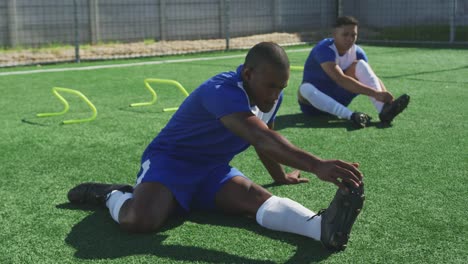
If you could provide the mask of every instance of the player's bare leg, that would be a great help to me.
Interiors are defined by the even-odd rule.
[[[262,187],[241,176],[233,178],[224,185],[216,196],[216,206],[223,211],[230,213],[245,214],[256,217],[257,222],[264,227],[273,230],[293,233],[309,237],[322,242],[327,249],[336,250],[343,250],[346,246],[352,226],[358,215],[363,205],[364,198],[363,191],[363,186],[356,188],[349,186],[350,191],[346,192],[338,190],[333,200],[328,208],[317,214],[298,203],[287,198],[278,197],[271,194]]]
[[[123,229],[133,232],[149,232],[156,231],[161,228],[168,218],[174,213],[177,203],[170,190],[160,183],[146,182],[137,185],[133,193],[133,198],[126,200],[122,206],[118,215],[118,221]]]
[[[96,205],[109,208],[110,216],[125,229],[132,232],[149,232],[158,230],[175,210],[177,204],[171,192],[166,187],[159,183],[141,183],[134,189],[128,185],[107,184],[97,183],[83,183],[71,189],[68,193],[68,198],[71,203],[76,204],[83,204]]]
[[[243,177],[234,177],[223,186],[216,196],[216,203],[219,208],[225,212],[245,214],[255,217],[258,223],[262,226],[272,230],[288,232],[307,236],[320,241],[320,227],[321,217],[319,216],[309,221],[315,213],[296,202],[287,198],[278,197],[271,194],[264,188]]]
[[[262,187],[243,177],[237,176],[229,180],[219,191],[216,196],[216,206],[224,212],[231,214],[240,214],[255,217],[258,210],[265,201],[272,197],[272,194]]]

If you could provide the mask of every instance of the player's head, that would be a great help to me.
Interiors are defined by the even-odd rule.
[[[284,49],[277,44],[272,42],[261,42],[250,49],[246,57],[242,74],[242,78],[244,83],[244,87],[252,104],[255,104],[263,112],[267,112],[271,110],[279,96],[281,92],[287,85],[289,77],[289,68],[290,66],[288,57]]]
[[[357,39],[359,21],[357,19],[351,16],[343,16],[337,18],[334,25],[333,36],[335,45],[340,52],[345,52],[351,48],[355,43]]]

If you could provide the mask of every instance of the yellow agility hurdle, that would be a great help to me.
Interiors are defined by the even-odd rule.
[[[66,99],[59,94],[59,91],[69,93],[76,95],[86,102],[89,107],[91,108],[92,112],[93,113],[91,117],[83,119],[74,119],[62,121],[63,124],[71,124],[78,123],[87,122],[91,121],[95,119],[97,115],[97,109],[85,95],[78,91],[73,89],[57,87],[53,87],[52,89],[52,93],[61,101],[64,106],[64,108],[61,112],[47,113],[40,113],[35,116],[40,117],[44,117],[57,116],[62,115],[68,112],[69,108],[69,105]]]
[[[290,66],[290,70],[293,71],[303,71],[304,69],[304,67],[302,66]]]
[[[178,82],[174,80],[165,79],[149,78],[144,80],[144,82],[145,86],[152,95],[152,100],[148,102],[137,103],[133,103],[129,105],[132,107],[145,106],[153,105],[156,101],[157,99],[157,95],[153,88],[151,87],[150,83],[164,84],[171,85],[172,85],[178,88],[184,95],[186,98],[189,94],[188,93],[182,85]],[[164,108],[163,110],[164,112],[171,111],[175,111],[179,108],[177,107],[172,107],[168,108]]]

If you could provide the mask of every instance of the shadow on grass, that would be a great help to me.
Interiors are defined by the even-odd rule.
[[[352,131],[359,130],[359,128],[355,128],[349,120],[339,119],[336,117],[330,115],[312,116],[308,116],[301,113],[296,113],[294,114],[290,114],[277,116],[275,120],[275,130],[280,130],[291,127],[298,128],[343,128],[350,132]],[[380,122],[375,121],[371,121],[367,127],[375,127],[380,129],[385,128],[391,127],[391,125],[384,125]]]
[[[198,212],[192,214],[187,220],[195,223],[202,224],[224,226],[232,227],[242,229],[246,229],[260,236],[264,236],[274,240],[279,240],[296,246],[295,254],[288,259],[285,263],[307,263],[316,262],[328,258],[332,253],[324,248],[321,243],[313,240],[309,238],[297,235],[281,232],[272,231],[264,228],[257,224],[255,220],[250,218],[238,216],[229,216],[212,213]]]
[[[49,122],[48,123],[44,122],[44,119],[34,118],[25,118],[21,119],[21,122],[26,124],[40,126],[48,126],[55,125]],[[37,121],[39,120],[43,121],[41,122]]]
[[[79,120],[83,118],[84,117],[71,117],[67,115],[65,116],[61,115],[57,116],[42,117],[38,117],[34,115],[30,115],[21,119],[21,122],[25,124],[37,126],[61,126],[65,125],[62,121],[69,120],[73,120],[71,119]],[[79,122],[73,123],[68,125],[83,124],[87,123],[91,122],[91,123],[95,121],[96,120],[90,120],[92,121]]]
[[[141,234],[133,234],[122,231],[118,226],[109,216],[107,210],[98,210],[94,207],[85,207],[72,205],[67,203],[55,206],[60,209],[95,211],[90,215],[86,217],[72,228],[64,242],[76,249],[75,257],[88,260],[113,259],[136,255],[152,255],[177,261],[220,263],[277,263],[272,260],[260,260],[228,253],[221,251],[194,246],[164,244],[163,241],[169,236],[161,233]],[[194,212],[185,218],[179,217],[171,219],[161,232],[176,228],[187,221],[203,225],[212,225],[225,226],[246,229],[258,235],[285,242],[298,247],[294,254],[284,263],[305,263],[316,262],[327,258],[331,253],[322,247],[320,243],[308,238],[286,233],[271,231],[261,227],[253,219],[237,216],[228,216],[214,213],[200,212]]]
[[[133,107],[128,106],[126,107],[119,107],[118,110],[127,112],[136,113],[148,113],[152,114],[157,113],[167,113],[165,112],[164,112],[162,107],[158,106],[150,105],[152,106]],[[169,113],[174,113],[172,112],[166,112]]]
[[[382,76],[382,78],[390,78],[388,79],[397,78],[414,77],[412,78],[408,78],[406,79],[425,80],[423,79],[413,78],[416,76],[424,75],[428,74],[437,73],[448,72],[452,72],[454,71],[468,69],[468,65],[458,67],[445,69],[434,70],[426,71],[422,71],[418,72],[401,74],[397,75],[387,76]],[[454,81],[453,83],[468,83],[466,82]],[[442,81],[445,83],[449,82],[451,81],[444,81],[446,80]]]
[[[64,125],[62,122],[68,118],[58,117],[40,117],[32,116],[30,117],[25,117],[21,119],[21,122],[25,124],[37,126],[59,126]]]

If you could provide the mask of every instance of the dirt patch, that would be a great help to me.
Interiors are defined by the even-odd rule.
[[[84,60],[130,58],[149,56],[157,56],[207,51],[222,50],[226,49],[226,43],[225,39],[213,39],[211,40],[177,41],[162,41],[151,43],[137,42],[139,43],[113,44],[87,45],[80,48],[80,58]],[[39,49],[9,50],[0,52],[0,67],[21,65],[40,64],[69,61],[75,60],[75,52],[74,47],[66,47],[62,48],[43,48]],[[266,41],[272,41],[282,45],[289,44],[302,43],[300,34],[280,33],[274,33],[245,37],[231,38],[229,44],[231,49],[249,48],[259,42]]]

